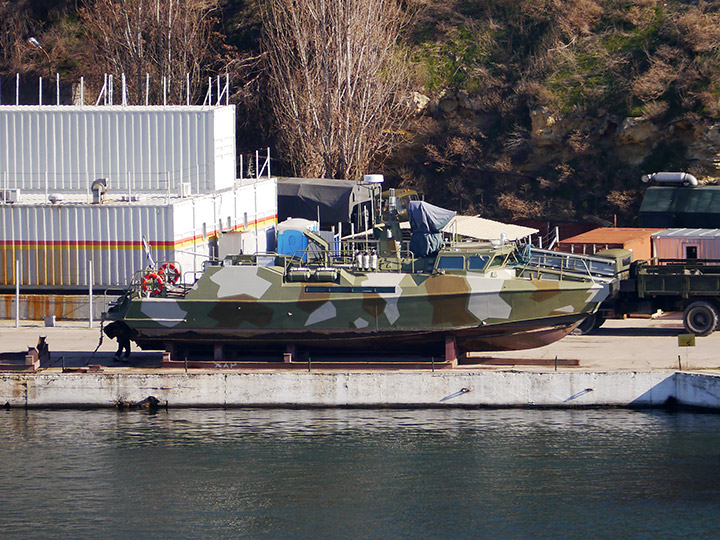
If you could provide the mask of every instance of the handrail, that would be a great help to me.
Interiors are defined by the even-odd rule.
[[[594,282],[595,278],[612,279],[615,275],[615,262],[609,259],[545,250],[525,246],[521,254],[521,259],[524,263],[521,274],[528,268],[533,268],[539,271],[553,269],[562,277],[566,273],[583,275],[589,278]]]

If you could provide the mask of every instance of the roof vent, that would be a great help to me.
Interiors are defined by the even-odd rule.
[[[55,194],[50,194],[48,197],[49,202],[52,204],[56,204],[62,201],[63,199],[63,195],[59,193],[53,193]]]
[[[10,204],[18,202],[20,197],[21,189],[17,188],[13,188],[15,189],[10,189],[0,190],[0,199],[5,203],[10,203]]]
[[[91,184],[92,200],[92,204],[99,204],[103,203],[108,187],[108,182],[107,178],[101,178],[96,180]]]
[[[657,184],[680,184],[684,186],[697,187],[699,184],[697,179],[692,175],[688,173],[678,172],[659,172],[648,175],[643,175],[641,178],[642,182],[646,183],[653,182]]]

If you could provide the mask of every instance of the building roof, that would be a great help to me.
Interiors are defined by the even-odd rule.
[[[677,228],[673,229],[667,229],[653,234],[653,238],[690,238],[694,239],[703,238],[720,238],[720,229],[685,228]]]
[[[17,206],[22,207],[34,206],[41,207],[45,206],[52,207],[79,206],[160,206],[181,203],[185,201],[195,200],[210,199],[220,194],[252,185],[256,183],[260,184],[269,181],[265,176],[259,179],[244,179],[231,188],[220,189],[209,193],[192,193],[183,197],[177,193],[162,191],[128,191],[110,190],[105,196],[102,204],[92,204],[92,194],[87,191],[76,191],[50,190],[46,196],[45,192],[20,190],[19,201],[11,203],[3,203],[0,199],[0,208]],[[57,197],[56,202],[52,202],[52,197]]]
[[[621,244],[638,238],[647,237],[664,230],[659,228],[632,228],[610,227],[600,227],[569,238],[564,239],[558,243],[562,245],[571,244]]]

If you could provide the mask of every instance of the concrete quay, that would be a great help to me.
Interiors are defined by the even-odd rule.
[[[0,404],[12,407],[111,407],[135,404],[152,396],[161,406],[176,407],[605,407],[657,407],[671,404],[720,410],[720,332],[698,340],[694,348],[678,348],[677,334],[683,332],[678,318],[668,317],[656,320],[610,321],[593,336],[571,336],[541,349],[487,354],[494,359],[505,358],[508,366],[466,365],[437,371],[396,369],[376,371],[312,367],[311,371],[300,370],[238,369],[190,370],[159,368],[159,352],[133,352],[131,365],[115,363],[111,358],[116,344],[106,338],[96,354],[90,359],[99,339],[99,329],[76,323],[47,329],[27,322],[17,329],[10,321],[0,321],[0,352],[19,351],[36,342],[39,335],[46,335],[52,355],[51,363],[34,373],[0,373]],[[551,367],[521,366],[524,359],[580,359],[579,367]],[[60,366],[81,366],[89,363],[101,365],[101,372],[67,373]]]

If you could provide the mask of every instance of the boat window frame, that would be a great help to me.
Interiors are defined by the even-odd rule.
[[[490,255],[472,254],[474,255],[469,255],[466,259],[467,270],[474,272],[484,272],[490,262],[492,258]],[[482,267],[471,267],[472,259],[482,259],[483,263]]]
[[[461,272],[465,271],[466,267],[466,259],[465,255],[453,253],[454,254],[443,254],[438,256],[437,261],[435,267],[436,271],[449,272]],[[460,268],[446,268],[442,266],[442,261],[445,259],[460,259],[462,262]]]

